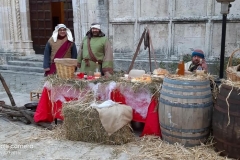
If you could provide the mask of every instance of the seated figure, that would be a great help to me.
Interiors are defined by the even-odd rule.
[[[197,70],[205,70],[203,71],[207,72],[207,66],[204,55],[203,51],[199,49],[197,49],[193,51],[192,54],[192,61],[185,63],[185,68],[186,72],[193,72]]]

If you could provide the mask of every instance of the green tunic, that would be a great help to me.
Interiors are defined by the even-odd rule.
[[[105,37],[92,37],[90,42],[90,46],[94,55],[95,56],[97,60],[101,60],[102,62],[102,68],[103,72],[105,72],[107,71],[111,73],[113,72],[113,55],[111,46],[107,38]],[[83,72],[87,73],[90,71],[94,72],[98,66],[96,63],[91,60],[88,50],[87,38],[86,36],[83,40],[81,49],[80,54],[78,57],[78,61],[81,65],[80,71]],[[87,63],[88,60],[88,65]]]

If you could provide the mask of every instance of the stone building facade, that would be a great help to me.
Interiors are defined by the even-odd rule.
[[[142,33],[145,27],[149,28],[155,55],[157,61],[177,60],[181,54],[190,54],[192,49],[199,48],[203,50],[209,60],[220,56],[222,25],[222,16],[220,12],[221,5],[214,0],[93,0],[72,0],[73,18],[73,22],[75,41],[78,48],[82,39],[88,30],[92,22],[100,22],[104,33],[108,36],[113,46],[116,68],[121,69],[128,66],[135,51]],[[29,0],[1,0],[0,9],[0,39],[1,37],[0,50],[1,53],[13,53],[25,55],[35,54],[32,44],[29,4]],[[228,15],[226,38],[226,55],[228,56],[234,50],[240,47],[240,14],[240,1],[236,0],[233,4]],[[137,60],[139,62],[147,61],[148,57],[148,51],[144,49],[142,44]]]

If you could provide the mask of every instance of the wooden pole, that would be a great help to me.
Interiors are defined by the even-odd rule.
[[[5,90],[9,98],[12,105],[12,106],[16,106],[15,102],[11,93],[2,75],[1,74],[0,72],[0,79]]]
[[[129,74],[130,71],[133,67],[133,65],[137,56],[138,53],[142,42],[144,38],[145,32],[146,34],[146,30],[145,28],[144,32],[143,32],[139,42],[136,50],[134,55],[130,66],[127,73]]]
[[[40,122],[36,123],[33,118],[35,113],[34,111],[28,110],[24,107],[16,107],[3,104],[4,105],[0,105],[0,115],[4,115],[10,117],[11,117],[12,120],[19,120],[25,123],[26,124],[32,124],[36,125],[41,126],[50,130],[53,129],[53,125],[52,127],[51,123],[44,122]]]
[[[158,66],[156,60],[156,56],[155,55],[153,46],[151,37],[150,32],[148,29],[149,41],[149,47],[151,47],[151,51],[153,55],[155,67],[157,70]]]
[[[151,55],[150,46],[150,42],[149,31],[148,29],[146,34],[147,34],[148,45],[149,59],[150,72],[152,73],[151,59]]]

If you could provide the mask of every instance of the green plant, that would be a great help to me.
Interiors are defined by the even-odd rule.
[[[178,65],[178,62],[176,61],[170,61],[162,62],[162,60],[159,64],[159,67],[165,69],[166,69],[171,73],[175,73]]]
[[[166,69],[165,63],[161,61],[159,64],[159,67],[165,69]]]
[[[220,71],[220,59],[218,59],[214,61],[211,62],[213,63],[207,62],[207,63],[211,64],[207,66],[209,66],[208,68],[210,69],[208,69],[211,74],[218,75]],[[227,68],[228,60],[229,62],[229,57],[225,57],[224,60],[224,71],[223,69],[224,74],[224,78],[226,78],[226,72],[225,72]],[[233,57],[232,62],[232,66],[238,66],[236,65],[240,64],[240,58],[237,58]]]
[[[184,55],[183,56],[183,61],[186,63],[192,60],[192,58],[190,54],[186,54]]]

